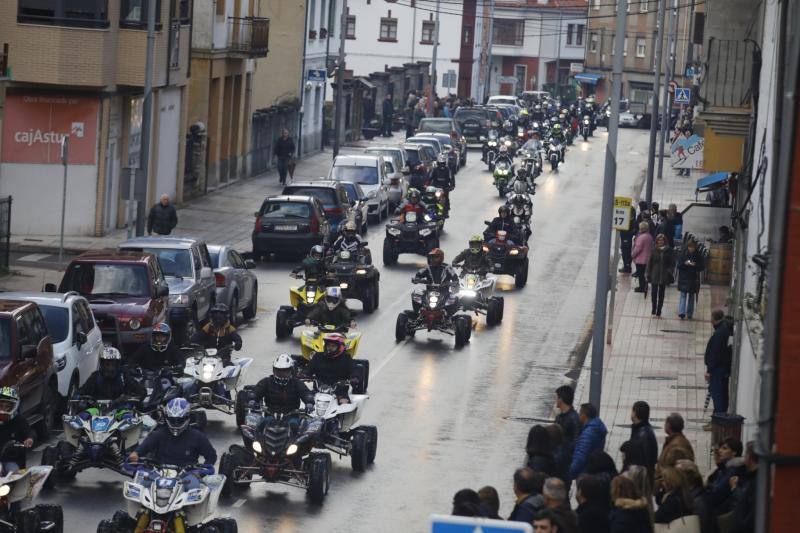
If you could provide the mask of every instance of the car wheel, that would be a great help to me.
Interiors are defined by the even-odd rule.
[[[248,321],[253,319],[256,315],[257,311],[258,299],[258,286],[256,282],[253,287],[253,290],[250,304],[243,311],[243,318]]]
[[[230,313],[229,320],[231,325],[235,327],[237,326],[237,320],[239,308],[239,301],[238,294],[235,292],[230,303],[229,310],[229,315]]]

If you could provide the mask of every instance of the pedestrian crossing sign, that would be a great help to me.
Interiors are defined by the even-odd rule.
[[[686,104],[686,105],[690,104],[691,98],[691,89],[689,88],[678,87],[676,89],[674,103],[677,104]]]
[[[430,520],[431,526],[430,533],[533,533],[533,529],[530,523],[467,517],[437,515],[431,515]]]

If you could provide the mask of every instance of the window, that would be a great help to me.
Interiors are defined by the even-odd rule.
[[[513,46],[522,46],[524,41],[524,20],[508,19],[494,19],[493,38],[493,44]]]
[[[337,19],[337,0],[330,0],[329,6],[328,17],[328,34],[329,38],[334,38],[334,30],[340,22]]]
[[[573,37],[575,26],[574,24],[568,24],[567,33],[567,39],[566,44],[568,45],[572,45],[573,43]]]
[[[584,39],[585,25],[581,24],[577,24],[576,42],[576,46],[583,46],[584,42]]]
[[[435,21],[423,21],[422,23],[421,44],[433,44],[434,40],[435,30]]]
[[[52,0],[48,1],[36,0],[18,0],[18,22],[25,23],[46,24],[53,25],[104,28],[108,26],[108,17],[107,0]]]
[[[309,0],[309,8],[308,6],[309,14],[308,31],[310,32],[315,31],[316,13],[316,0]]]
[[[646,55],[646,43],[645,39],[637,38],[636,45],[636,57],[640,58],[644,58]]]
[[[356,17],[353,15],[348,15],[346,19],[346,39],[356,39]]]
[[[120,14],[120,27],[136,28],[141,29],[146,29],[148,18],[148,10],[149,0],[122,0]],[[156,25],[160,29],[161,15],[161,0],[156,0]]]
[[[590,52],[593,53],[597,53],[599,41],[598,36],[595,32],[590,35]]]
[[[385,17],[381,18],[379,40],[382,41],[397,42],[397,19]]]
[[[644,13],[648,12],[648,1],[646,0],[639,0],[639,9],[640,13]]]
[[[592,6],[594,10],[600,10],[600,0],[592,0]]]
[[[179,3],[177,7],[178,11],[177,13],[177,17],[182,23],[187,24],[190,22],[191,16],[191,0],[179,0]]]

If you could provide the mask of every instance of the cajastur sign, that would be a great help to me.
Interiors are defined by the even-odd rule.
[[[96,144],[99,107],[99,99],[59,95],[23,94],[7,93],[2,134],[3,138],[0,162],[12,163],[60,164],[60,144],[65,135],[70,135],[69,150],[69,164],[95,164],[97,148]]]

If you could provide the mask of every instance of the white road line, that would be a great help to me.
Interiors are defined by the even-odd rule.
[[[37,262],[49,256],[51,254],[30,254],[21,257],[17,259],[17,261],[26,262]]]
[[[245,499],[238,499],[231,507],[238,508],[245,504],[247,500]]]

